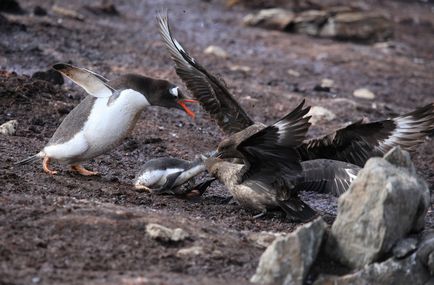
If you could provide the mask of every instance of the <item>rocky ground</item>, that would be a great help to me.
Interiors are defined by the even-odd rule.
[[[15,135],[0,135],[0,174],[2,186],[0,192],[0,284],[246,284],[254,273],[268,236],[256,234],[262,232],[292,232],[298,225],[287,221],[277,214],[253,221],[252,213],[224,201],[228,195],[223,186],[216,184],[200,199],[188,200],[167,196],[153,196],[133,189],[130,184],[139,166],[149,158],[169,156],[188,158],[215,147],[223,135],[200,108],[196,107],[197,117],[192,121],[181,112],[150,108],[144,112],[133,133],[115,150],[88,163],[88,167],[103,173],[100,177],[81,177],[69,171],[65,166],[54,164],[61,172],[53,178],[44,174],[40,164],[16,167],[13,162],[39,151],[49,139],[63,118],[84,96],[83,91],[68,81],[62,86],[30,78],[33,73],[46,70],[55,62],[68,62],[91,69],[109,78],[125,72],[134,72],[167,79],[180,84],[167,53],[159,39],[155,19],[156,11],[168,7],[175,35],[202,64],[223,77],[229,88],[256,121],[272,122],[293,108],[304,98],[310,105],[323,107],[337,115],[332,120],[323,119],[311,128],[310,136],[321,134],[364,116],[372,120],[380,119],[433,102],[434,78],[434,29],[433,4],[407,1],[357,1],[359,8],[386,14],[392,23],[394,37],[386,44],[367,44],[333,40],[242,26],[242,18],[253,9],[239,4],[228,8],[223,1],[113,1],[112,9],[86,1],[31,1],[21,1],[22,13],[0,12],[0,124],[10,120],[19,121]],[[417,150],[411,156],[419,173],[434,190],[434,141],[429,137]],[[304,199],[319,211],[330,225],[336,217],[337,199],[323,195],[304,194]],[[181,241],[164,241],[152,238],[146,229],[150,222],[173,228],[182,228],[189,236]],[[373,100],[353,97],[353,90],[366,87],[376,95]],[[202,52],[210,45],[220,46],[227,54],[227,59]],[[330,263],[327,270],[332,273],[346,272],[341,266]],[[429,211],[426,221],[426,228],[434,228],[434,215]],[[332,79],[331,88],[317,88],[324,79]],[[345,1],[317,1],[326,5],[345,4]]]

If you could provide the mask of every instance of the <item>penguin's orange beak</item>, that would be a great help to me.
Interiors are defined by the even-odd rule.
[[[181,99],[177,101],[179,102],[178,103],[187,114],[189,116],[193,118],[195,117],[195,113],[187,107],[186,103],[198,103],[198,101],[193,99]]]

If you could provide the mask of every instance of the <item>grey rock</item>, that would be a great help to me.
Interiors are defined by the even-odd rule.
[[[269,246],[276,238],[281,237],[285,234],[281,233],[268,232],[263,231],[258,233],[257,232],[253,233],[248,233],[247,236],[247,240],[251,241],[254,245],[260,248],[265,248]]]
[[[399,241],[398,242],[393,249],[392,253],[395,258],[400,259],[404,258],[405,257],[414,252],[417,248],[417,246],[418,242],[416,238],[407,238]]]
[[[193,247],[184,248],[180,249],[176,254],[177,257],[186,257],[203,255],[204,254],[204,250],[203,247],[199,246],[191,246]]]
[[[412,163],[410,155],[407,151],[402,151],[402,149],[398,146],[392,149],[384,155],[384,159],[386,160],[395,166],[403,168],[410,172],[410,174],[415,175],[416,175],[416,170],[413,163]]]
[[[322,25],[327,21],[329,14],[325,11],[314,10],[311,10],[300,13],[294,20],[293,28],[294,32],[299,33],[315,36],[319,35]]]
[[[431,231],[424,232],[422,237],[420,241],[419,248],[417,252],[417,256],[418,260],[422,262],[430,272],[433,276],[434,274],[434,230],[429,230]]]
[[[355,273],[343,276],[320,276],[314,283],[314,285],[406,285],[410,284],[415,285],[423,285],[430,279],[430,275],[420,261],[416,257],[416,253],[415,253],[404,259],[399,259],[391,258],[381,263],[374,263],[365,267],[359,271],[355,272]]]
[[[307,115],[311,117],[309,121],[312,125],[316,125],[321,122],[325,122],[333,120],[336,116],[336,114],[329,110],[323,107],[319,106],[313,106]]]
[[[255,14],[250,14],[246,15],[243,19],[243,23],[248,26],[262,27],[262,28],[278,30],[286,30],[287,26],[291,24],[295,17],[293,12],[291,11],[278,8],[271,9],[264,9]]]
[[[361,89],[356,89],[353,93],[353,95],[354,97],[366,99],[371,100],[375,99],[376,96],[375,95],[373,92],[366,88],[359,88]]]
[[[146,226],[146,231],[149,236],[154,239],[163,241],[167,242],[171,241],[176,242],[182,241],[189,237],[189,234],[182,229],[181,228],[171,229],[164,226],[157,224],[151,223]]]
[[[432,276],[433,274],[434,276],[434,252],[431,252],[428,256],[427,260],[427,264],[426,264]]]
[[[419,231],[423,226],[422,222],[427,212],[429,201],[429,190],[425,182],[404,168],[395,166],[383,158],[371,158],[360,172],[348,191],[341,196],[338,201],[338,213],[331,232],[327,247],[329,253],[341,262],[353,268],[360,268],[379,259],[391,250],[395,243],[413,231]]]
[[[229,57],[228,53],[222,48],[218,46],[210,45],[204,51],[205,54],[213,55],[217,57],[224,58],[226,58],[225,59]]]
[[[358,12],[349,12],[345,13],[338,13],[335,17],[330,17],[321,29],[319,35],[323,37],[331,37],[340,39],[364,41],[383,40],[390,38],[392,34],[392,26],[390,21],[385,17],[376,13]]]
[[[16,129],[18,125],[18,124],[17,120],[10,120],[10,121],[3,123],[5,124],[0,125],[0,134],[7,135],[13,135],[16,133]]]
[[[321,245],[327,225],[320,217],[311,223],[301,226],[294,232],[283,237],[277,238],[265,251],[261,257],[258,267],[255,274],[250,281],[254,283],[269,284],[303,284],[311,266],[315,260]]]

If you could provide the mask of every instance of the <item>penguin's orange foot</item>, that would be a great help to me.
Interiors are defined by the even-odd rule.
[[[86,169],[80,165],[76,164],[78,165],[71,165],[71,168],[72,170],[77,172],[82,175],[87,176],[92,176],[100,174],[98,172],[90,171]]]
[[[45,156],[43,160],[43,168],[44,172],[45,172],[50,175],[54,175],[57,174],[57,171],[52,170],[49,168],[49,164],[51,159],[49,157]]]

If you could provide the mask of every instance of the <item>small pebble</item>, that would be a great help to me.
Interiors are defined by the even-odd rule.
[[[208,54],[216,56],[222,58],[228,58],[229,56],[227,52],[222,48],[217,46],[211,45],[204,50],[205,55],[206,54]]]
[[[7,135],[13,135],[16,133],[16,129],[18,125],[18,124],[17,120],[11,120],[1,125],[0,126],[0,134]]]
[[[358,89],[353,92],[353,96],[359,98],[361,98],[371,100],[375,99],[375,94],[368,89],[366,88],[361,88],[359,89]]]

